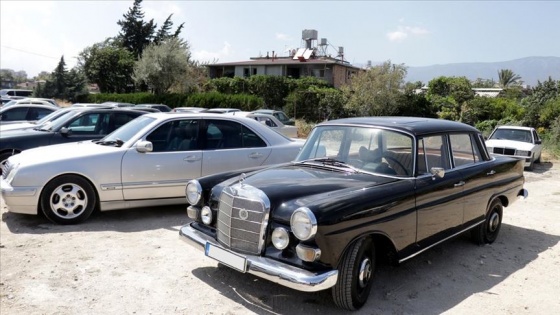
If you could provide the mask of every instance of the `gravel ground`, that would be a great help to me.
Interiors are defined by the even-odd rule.
[[[255,277],[222,267],[179,239],[178,228],[188,221],[184,206],[108,212],[95,215],[83,224],[72,226],[54,225],[41,216],[30,216],[8,213],[2,201],[0,232],[0,314],[335,314],[346,313],[335,308],[328,290],[316,293],[304,293],[288,289]],[[354,314],[475,314],[554,314],[560,309],[560,164],[548,162],[537,165],[535,172],[526,172],[526,186],[530,197],[506,208],[500,236],[494,244],[480,247],[472,244],[466,235],[444,243],[398,266],[379,266],[376,273],[376,282],[368,303]]]

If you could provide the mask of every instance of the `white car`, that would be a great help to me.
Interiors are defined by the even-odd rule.
[[[282,123],[279,119],[274,116],[270,114],[251,112],[238,111],[238,112],[227,113],[231,115],[242,116],[255,120],[265,125],[289,138],[298,138],[298,129],[296,126],[286,125]]]
[[[41,211],[52,221],[62,224],[78,223],[88,218],[95,208],[102,211],[140,207],[181,204],[186,204],[185,187],[189,180],[210,174],[289,162],[295,158],[305,141],[288,139],[255,120],[230,115],[199,113],[150,113],[137,118],[98,141],[84,141],[29,149],[10,157],[3,166],[0,190],[5,203],[10,212],[29,214],[37,214]]]
[[[525,165],[529,170],[533,169],[534,163],[540,163],[542,150],[542,141],[535,129],[531,127],[515,126],[499,126],[494,130],[486,141],[486,145],[490,154],[493,156],[514,156],[525,161]]]

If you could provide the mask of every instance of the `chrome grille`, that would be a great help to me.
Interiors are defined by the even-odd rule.
[[[221,192],[217,218],[217,238],[220,243],[230,249],[246,253],[255,254],[260,254],[263,248],[270,207],[268,199],[263,192],[251,186],[238,184],[231,187],[227,187]]]
[[[515,155],[515,149],[509,148],[499,148],[495,147],[493,150],[493,153],[505,155]]]

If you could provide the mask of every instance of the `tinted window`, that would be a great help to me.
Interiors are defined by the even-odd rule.
[[[21,108],[15,108],[7,110],[2,113],[2,121],[7,121],[26,120],[28,109],[27,107],[23,107]]]
[[[41,119],[46,116],[52,113],[54,111],[43,108],[29,108],[29,110],[27,116],[27,120],[37,120]]]
[[[198,120],[176,120],[174,121],[167,122],[157,128],[146,137],[146,140],[152,142],[153,146],[153,152],[187,151],[198,149]]]
[[[206,135],[206,149],[230,149],[256,147],[265,147],[266,143],[257,135],[249,129],[242,125],[236,122],[224,120],[209,120],[207,124]]]
[[[67,128],[72,130],[72,133],[79,134],[99,134],[99,127],[96,131],[97,122],[100,121],[100,126],[103,121],[102,114],[98,113],[87,113],[83,115],[74,119],[67,124]]]

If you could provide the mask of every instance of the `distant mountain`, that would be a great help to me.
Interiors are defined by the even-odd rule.
[[[408,72],[405,81],[415,82],[422,81],[425,85],[431,80],[440,76],[456,76],[454,77],[464,76],[471,80],[476,80],[477,78],[486,79],[493,79],[498,83],[498,71],[504,69],[510,69],[516,74],[520,76],[525,85],[535,86],[540,81],[546,81],[550,77],[554,80],[560,80],[560,57],[527,57],[514,60],[501,62],[459,63],[418,67],[408,67]]]

